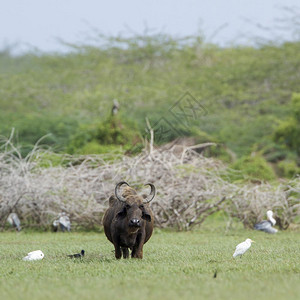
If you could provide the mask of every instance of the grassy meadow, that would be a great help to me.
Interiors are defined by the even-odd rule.
[[[62,297],[68,299],[257,299],[300,299],[300,231],[280,232],[276,235],[269,235],[259,232],[236,228],[226,232],[224,226],[211,231],[207,225],[200,230],[189,232],[171,232],[156,230],[148,243],[144,246],[144,260],[118,260],[114,259],[113,246],[107,240],[103,232],[69,233],[8,232],[2,232],[0,240],[0,283],[1,299],[54,299]],[[249,237],[257,241],[242,258],[233,259],[232,255],[237,244]],[[40,249],[46,254],[42,261],[25,262],[21,260],[28,252]],[[65,255],[79,252],[82,248],[86,250],[86,255],[82,260],[70,259]],[[217,271],[217,277],[213,279],[215,271]]]

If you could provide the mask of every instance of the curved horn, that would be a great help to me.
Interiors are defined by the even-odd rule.
[[[127,182],[123,181],[121,182],[120,182],[116,185],[115,190],[115,195],[117,199],[121,202],[125,203],[126,201],[126,199],[121,195],[120,195],[119,191],[121,186],[124,184],[126,184],[128,187],[129,185]]]
[[[148,203],[152,201],[155,196],[156,190],[156,189],[154,185],[150,183],[146,183],[148,184],[145,184],[145,186],[148,185],[152,188],[151,189],[150,193],[145,200],[144,203]]]

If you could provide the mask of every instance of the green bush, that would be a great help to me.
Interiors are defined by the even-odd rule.
[[[293,113],[295,118],[298,122],[299,124],[300,122],[300,93],[294,93],[292,97],[292,105]]]
[[[99,142],[94,140],[94,141],[89,142],[82,147],[83,148],[78,149],[77,153],[80,154],[84,155],[91,154],[104,154],[108,153],[113,155],[114,154],[124,154],[125,151],[121,145],[103,145],[99,144]]]
[[[40,152],[35,155],[34,156],[35,162],[36,162],[38,167],[47,168],[52,167],[56,167],[58,166],[67,164],[67,162],[65,159],[64,155],[51,152]]]
[[[282,177],[292,178],[293,177],[298,174],[300,174],[300,169],[297,165],[295,161],[283,160],[277,164],[277,167],[279,171],[279,175]]]
[[[300,138],[299,140],[300,132],[300,122],[293,118],[288,119],[288,120],[280,122],[280,124],[274,133],[274,140],[278,143],[282,145],[284,145],[291,150],[296,151],[297,151],[300,156]]]
[[[74,154],[80,152],[80,148],[81,149],[87,144],[91,142],[95,139],[97,131],[97,124],[81,124],[78,128],[76,132],[71,136],[69,145],[67,147],[67,152],[71,154]]]
[[[66,147],[69,143],[69,139],[73,131],[77,128],[78,124],[75,119],[64,116],[58,116],[50,114],[41,114],[31,113],[21,116],[6,116],[9,118],[11,126],[15,129],[15,133],[14,140],[22,147],[21,151],[23,156],[27,155],[36,143],[40,140],[40,146],[49,147],[54,151],[65,151]],[[13,128],[6,126],[1,127],[0,132],[5,136],[9,136],[12,129]]]
[[[128,120],[122,121],[119,117],[115,116],[110,116],[105,122],[101,123],[97,126],[96,139],[101,143],[107,145],[115,144],[116,145],[124,145],[122,146],[128,145],[132,146],[140,141],[140,136],[138,130],[136,126],[133,122],[129,122]]]
[[[192,127],[189,132],[189,135],[195,138],[196,142],[200,144],[200,143],[213,142],[217,142],[217,140],[216,138],[201,130],[196,127]]]
[[[195,143],[198,144],[207,143],[211,142],[212,143],[216,143],[216,145],[207,147],[203,152],[203,155],[207,157],[216,157],[228,163],[232,162],[233,158],[231,154],[228,150],[225,145],[221,144],[216,138],[199,129],[195,127],[192,127],[189,133],[189,135],[195,139]]]
[[[277,128],[274,133],[274,140],[278,143],[284,145],[291,150],[297,152],[298,156],[300,156],[300,138],[299,140],[300,134],[300,94],[293,94],[291,104],[292,112],[293,116],[286,120],[281,122]]]
[[[122,122],[118,116],[111,116],[103,122],[86,125],[81,125],[75,134],[74,134],[68,147],[68,152],[72,154],[98,154],[107,153],[114,151],[117,153],[136,153],[139,145],[141,144],[141,138],[135,124],[126,120]]]
[[[272,180],[276,178],[275,173],[273,169],[262,156],[256,155],[252,155],[254,156],[245,156],[239,159],[234,163],[231,166],[232,169],[240,171],[240,174],[236,174],[237,178],[234,179],[258,180]]]
[[[263,156],[267,161],[272,163],[276,163],[287,158],[292,156],[292,152],[283,144],[279,144],[275,142],[271,139],[271,138],[267,137],[266,138],[261,141],[261,142],[254,145],[252,149],[253,149],[253,152],[257,152]],[[294,160],[295,158],[295,154],[293,158]]]

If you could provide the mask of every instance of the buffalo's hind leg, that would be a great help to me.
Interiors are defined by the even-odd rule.
[[[128,248],[124,247],[122,247],[123,257],[125,259],[129,258],[129,252]]]

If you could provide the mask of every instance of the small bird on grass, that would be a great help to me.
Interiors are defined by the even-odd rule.
[[[85,253],[85,250],[81,250],[81,252],[76,254],[68,255],[69,258],[80,258],[84,257]]]
[[[44,254],[41,250],[37,250],[35,251],[30,252],[22,259],[25,261],[29,261],[40,260],[44,258]]]
[[[243,242],[237,245],[235,251],[233,255],[234,258],[238,256],[241,256],[241,258],[243,254],[251,247],[251,243],[254,242],[254,241],[248,238],[249,239],[247,239]]]

